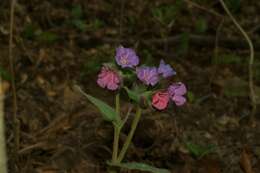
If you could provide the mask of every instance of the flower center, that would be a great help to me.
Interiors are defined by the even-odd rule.
[[[127,58],[124,56],[122,57],[120,62],[124,65],[126,65],[128,62]]]
[[[149,75],[145,70],[144,75],[144,80],[147,81],[149,80]]]

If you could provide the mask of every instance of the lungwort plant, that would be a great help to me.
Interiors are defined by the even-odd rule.
[[[168,80],[173,76],[177,74],[170,65],[166,64],[164,60],[161,60],[158,67],[141,65],[139,58],[133,49],[121,46],[116,49],[115,62],[105,63],[102,67],[97,79],[97,84],[102,88],[113,91],[115,94],[115,109],[104,102],[88,94],[84,93],[88,100],[96,106],[100,111],[104,119],[112,123],[114,128],[114,138],[113,145],[112,160],[108,162],[109,166],[130,169],[136,169],[144,171],[155,172],[161,172],[166,173],[170,171],[164,169],[160,169],[146,164],[133,162],[129,163],[124,163],[122,162],[133,137],[141,116],[143,109],[152,108],[161,111],[166,109],[170,103],[179,106],[183,105],[186,101],[185,95],[187,91],[185,85],[181,82],[172,83],[166,88],[160,88],[159,83],[163,80]],[[135,115],[132,121],[131,128],[127,137],[121,149],[119,149],[119,140],[120,134],[129,114],[125,116],[121,116],[120,105],[120,93],[126,92],[134,108],[135,106]]]

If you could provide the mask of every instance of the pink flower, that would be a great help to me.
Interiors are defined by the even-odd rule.
[[[100,87],[109,89],[110,90],[115,90],[119,88],[120,82],[120,78],[117,72],[116,72],[108,67],[104,66],[103,66],[101,70],[101,71],[98,76],[97,83]]]
[[[156,109],[161,110],[165,109],[167,106],[169,101],[169,97],[168,92],[162,92],[158,91],[160,92],[155,93],[152,98],[152,104]]]

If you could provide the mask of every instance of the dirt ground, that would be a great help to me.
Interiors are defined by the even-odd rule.
[[[110,61],[114,58],[116,46],[122,45],[135,48],[142,62],[149,64],[159,62],[162,57],[172,65],[178,74],[173,80],[185,82],[189,91],[187,104],[181,107],[172,106],[166,111],[161,112],[151,109],[145,111],[125,160],[141,162],[168,169],[173,173],[260,173],[260,113],[258,108],[253,125],[248,123],[251,107],[247,86],[249,50],[246,42],[228,17],[217,0],[185,1],[168,0],[152,1],[87,0],[69,0],[57,1],[21,0],[16,3],[15,11],[14,44],[13,48],[15,72],[20,142],[16,160],[14,150],[13,94],[10,86],[6,94],[5,103],[6,137],[7,141],[9,173],[97,173],[107,172],[106,161],[111,159],[113,136],[112,125],[103,121],[97,109],[88,102],[84,96],[72,89],[75,84],[81,86],[84,91],[104,100],[110,104],[114,105],[114,93],[99,88],[96,83],[97,74],[102,63]],[[256,95],[260,97],[260,67],[259,41],[260,35],[259,16],[260,2],[230,1],[232,12],[251,37],[255,46],[255,62],[254,67]],[[9,39],[9,22],[10,6],[9,1],[0,1],[0,72],[6,82],[10,84],[10,73],[8,57]],[[129,123],[123,131],[120,142],[122,144],[129,129]],[[126,111],[129,105],[123,97],[124,103],[122,109]],[[135,172],[123,170],[121,172]]]

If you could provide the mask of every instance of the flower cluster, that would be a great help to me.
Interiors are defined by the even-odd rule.
[[[169,101],[172,100],[177,106],[181,106],[182,105],[186,102],[186,98],[183,96],[186,94],[187,90],[184,84],[180,82],[176,83],[174,83],[170,85],[166,91],[159,91],[154,94],[152,98],[152,104],[155,108],[159,110],[163,110],[163,109],[167,108]]]
[[[136,54],[134,50],[130,48],[125,48],[121,46],[116,49],[115,61],[122,69],[127,68],[135,72],[138,79],[145,85],[150,86],[154,86],[163,78],[168,78],[177,74],[170,65],[165,63],[163,59],[160,62],[159,67],[139,66],[139,58]],[[186,102],[186,98],[183,96],[186,94],[187,90],[184,84],[180,82],[176,83],[172,83],[166,90],[162,91],[156,91],[152,98],[152,104],[156,109],[161,110],[165,109],[170,101],[170,100],[174,102],[178,107],[182,105]],[[118,70],[107,66],[103,66],[100,73],[99,73],[97,82],[100,87],[109,89],[110,90],[117,90],[121,85],[123,81]]]

